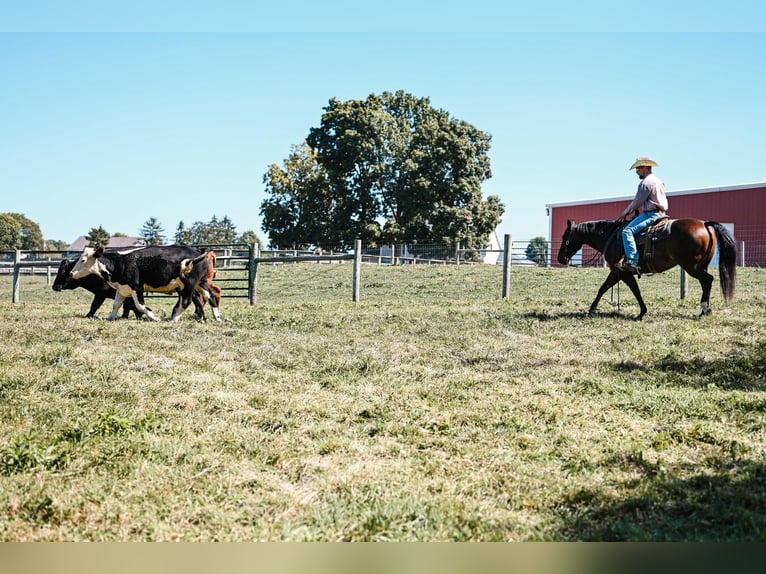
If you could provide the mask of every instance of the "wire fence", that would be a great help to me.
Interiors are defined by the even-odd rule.
[[[238,244],[197,245],[215,251],[217,258],[215,283],[220,285],[225,296],[231,298],[248,298],[254,303],[258,265],[281,265],[288,262],[323,265],[353,264],[351,255],[356,252],[344,246],[320,245],[307,249],[271,249],[259,250],[256,245]],[[496,265],[505,267],[505,250],[495,245],[480,249],[463,247],[458,243],[424,244],[412,242],[392,245],[361,245],[358,261],[363,264],[386,265]],[[0,274],[14,274],[13,299],[18,301],[19,277],[23,275],[46,275],[48,285],[52,284],[62,260],[75,257],[79,253],[57,250],[7,251],[0,251]],[[539,239],[514,241],[509,240],[510,263],[507,267],[545,267],[558,266],[557,256],[562,240],[546,241]],[[738,249],[737,264],[742,267],[766,267],[766,228],[755,226],[743,227],[736,230],[735,239]],[[585,245],[568,263],[574,267],[600,267],[606,265],[601,253]],[[507,285],[503,285],[503,293],[507,293]]]
[[[484,248],[468,248],[456,243],[410,243],[380,245],[362,244],[362,259],[364,263],[383,265],[440,265],[489,264],[504,265],[504,246],[495,245]],[[274,264],[288,257],[351,254],[353,250],[340,245],[324,244],[307,249],[267,249],[257,250],[257,246],[242,244],[197,245],[214,250],[218,256],[218,269],[246,269],[249,264],[249,250],[255,248],[259,258],[272,260]],[[511,242],[511,266],[558,266],[556,259],[562,240],[542,241],[538,238],[534,240],[516,240]],[[745,267],[766,267],[766,227],[756,226],[740,226],[734,235],[738,250],[737,265]],[[25,263],[21,273],[38,275],[54,273],[62,259],[74,257],[77,253],[60,250],[31,250],[20,252],[20,260]],[[571,266],[599,267],[604,264],[600,253],[586,245],[570,261]],[[16,250],[0,250],[0,275],[13,273]],[[334,261],[322,261],[324,265]]]

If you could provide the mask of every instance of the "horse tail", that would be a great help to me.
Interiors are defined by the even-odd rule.
[[[714,221],[707,221],[704,226],[713,228],[716,234],[719,250],[719,276],[723,297],[727,302],[733,299],[734,295],[736,278],[736,245],[734,239],[727,229],[719,223]]]

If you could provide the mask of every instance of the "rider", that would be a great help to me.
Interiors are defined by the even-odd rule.
[[[638,157],[629,170],[635,169],[640,180],[635,197],[622,213],[624,218],[641,207],[642,213],[631,220],[622,231],[622,237],[625,254],[625,258],[618,263],[618,268],[638,275],[638,253],[635,241],[634,235],[641,232],[666,215],[668,207],[664,182],[652,173],[652,167],[659,165],[649,157]]]

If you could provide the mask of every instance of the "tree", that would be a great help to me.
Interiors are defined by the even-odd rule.
[[[165,244],[164,230],[162,226],[156,218],[152,217],[145,221],[140,231],[139,236],[145,239],[148,245],[156,245],[160,246]]]
[[[237,234],[236,227],[228,216],[224,216],[220,221],[214,214],[209,223],[198,221],[194,222],[191,227],[187,229],[182,221],[179,224],[175,236],[175,242],[179,244],[186,245],[225,244],[233,243],[237,241]]]
[[[492,176],[488,154],[491,136],[441,110],[433,109],[428,98],[418,98],[401,91],[370,96],[365,100],[329,101],[319,127],[310,130],[305,146],[295,147],[282,170],[273,164],[264,178],[269,196],[260,207],[271,244],[332,242],[348,247],[356,237],[367,243],[413,240],[424,242],[459,242],[468,247],[483,247],[505,210],[497,197],[481,198],[481,183]]]
[[[526,257],[530,260],[535,262],[541,266],[546,266],[548,261],[548,245],[546,239],[542,235],[531,239],[526,249]]]
[[[263,243],[256,233],[252,230],[247,230],[239,236],[236,242],[251,245],[258,245],[259,247],[263,247]]]
[[[186,229],[183,221],[179,221],[178,227],[174,236],[174,242],[179,245],[188,245],[192,243],[191,239],[191,235],[190,231]]]
[[[280,247],[305,248],[322,243],[333,243],[343,239],[344,231],[333,227],[335,220],[333,216],[334,203],[330,193],[327,175],[318,161],[316,154],[304,141],[301,145],[292,146],[290,155],[283,163],[283,169],[272,163],[263,179],[268,197],[262,202],[260,210],[263,220],[263,226],[268,232],[270,245]]]
[[[41,229],[37,223],[29,219],[22,214],[15,213],[11,213],[21,224],[21,249],[30,250],[38,250],[44,248],[44,241]]]
[[[63,252],[67,252],[70,244],[68,242],[59,240],[53,240],[47,239],[49,240],[45,240],[45,244],[46,249],[53,251],[59,251]]]
[[[21,225],[19,221],[9,213],[2,213],[0,216],[0,249],[5,250],[20,249],[21,241]]]
[[[227,244],[235,242],[237,237],[236,227],[228,216],[224,216],[220,221],[214,215],[211,221],[208,225],[209,239],[209,243]]]
[[[109,233],[101,226],[97,228],[91,228],[90,232],[84,237],[88,242],[88,247],[94,247],[100,245],[107,246],[111,237]]]
[[[15,233],[15,237],[12,243],[2,248],[7,249],[40,250],[44,248],[44,239],[39,225],[22,214],[16,213],[5,213],[0,215],[4,215],[13,220],[19,225],[11,227],[19,229]],[[9,226],[2,233],[7,235],[10,231]]]

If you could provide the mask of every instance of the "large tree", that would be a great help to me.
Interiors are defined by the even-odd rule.
[[[450,117],[446,111],[432,108],[428,99],[400,92],[369,96],[366,100],[330,100],[318,128],[311,129],[305,145],[294,149],[283,170],[273,164],[264,178],[269,196],[262,204],[261,211],[271,244],[331,242],[349,244],[357,237],[367,243],[412,241],[425,242],[459,242],[466,246],[484,247],[490,233],[498,224],[504,209],[497,196],[482,199],[481,184],[492,175],[488,153],[492,136],[463,121]]]
[[[262,203],[260,210],[263,219],[262,226],[268,231],[271,246],[290,248],[305,248],[311,245],[336,243],[344,239],[344,227],[333,227],[338,222],[332,216],[334,203],[329,191],[327,175],[317,160],[316,154],[305,142],[299,145],[292,146],[290,155],[283,163],[283,169],[273,163],[263,178],[268,196]]]
[[[2,213],[0,216],[0,250],[10,250],[20,248],[21,240],[21,225],[19,221],[9,213]]]
[[[35,222],[27,218],[24,214],[14,213],[5,213],[0,214],[4,219],[3,228],[0,232],[4,238],[0,242],[2,249],[6,249],[39,250],[44,248],[44,239],[39,225]],[[12,225],[10,221],[15,221],[17,225]],[[14,230],[12,239],[10,234],[12,229]]]

